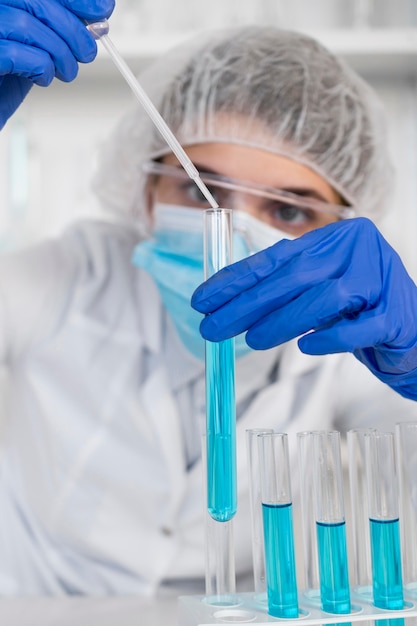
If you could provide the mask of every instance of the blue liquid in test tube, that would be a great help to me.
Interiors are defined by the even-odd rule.
[[[206,342],[206,373],[207,385],[206,392],[207,414],[207,479],[208,511],[212,518],[220,522],[228,521],[235,515],[237,507],[236,484],[236,462],[235,412],[234,369],[234,341],[230,339],[218,343]]]
[[[237,506],[236,451],[235,369],[234,339],[228,339],[218,342],[206,341],[206,435],[207,457],[207,508],[210,515],[215,521],[226,522],[232,519],[236,512]],[[227,209],[209,209],[204,212],[204,262],[206,279],[232,262],[232,211]]]
[[[371,548],[373,600],[375,606],[382,609],[395,610],[401,610],[404,606],[401,556],[399,518],[399,510],[395,442],[393,433],[376,431],[366,436],[366,471],[368,487],[369,517],[370,540]]]
[[[373,577],[373,584],[374,604],[377,608],[396,610],[401,610],[404,605],[401,561],[399,519],[387,520],[382,520],[370,519],[370,528]]]
[[[336,431],[325,431],[313,431],[313,453],[314,490],[316,495],[316,528],[318,561],[320,584],[320,595],[322,610],[330,613],[339,614],[350,613],[351,608],[347,549],[343,491],[343,477],[340,440],[340,433]]]
[[[293,535],[292,512],[292,504],[268,504],[262,503],[264,535],[268,604],[268,611],[272,616],[284,618],[297,618],[299,614]]]
[[[349,613],[351,609],[347,557],[346,532],[345,521],[338,523],[330,523],[316,522],[318,549],[318,554],[320,578],[320,588],[322,609],[327,612],[339,614]]]

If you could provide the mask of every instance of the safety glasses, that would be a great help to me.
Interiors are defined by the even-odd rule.
[[[263,221],[274,227],[296,236],[332,222],[354,217],[355,213],[352,207],[327,203],[313,198],[254,183],[200,171],[201,178],[221,207],[250,212]],[[153,180],[156,198],[161,201],[182,206],[207,208],[208,204],[198,188],[181,167],[170,165],[150,160],[143,165],[143,171],[150,176],[156,176]]]

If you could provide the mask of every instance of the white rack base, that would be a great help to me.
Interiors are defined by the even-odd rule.
[[[298,618],[291,619],[274,617],[268,614],[266,598],[257,596],[254,592],[241,593],[225,596],[180,596],[179,601],[179,626],[213,626],[228,623],[232,623],[236,626],[249,623],[264,624],[283,622],[296,626],[311,626],[319,624],[328,624],[347,623],[387,619],[406,619],[404,626],[417,626],[417,601],[411,598],[405,594],[405,607],[401,610],[383,610],[375,607],[365,593],[351,592],[352,613],[346,614],[332,614],[322,611],[317,597],[302,594],[299,600],[300,614]]]

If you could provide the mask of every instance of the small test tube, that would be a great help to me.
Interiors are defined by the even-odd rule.
[[[355,591],[367,598],[372,599],[372,572],[367,494],[365,443],[366,436],[376,430],[369,428],[350,429],[347,434],[349,478],[351,509],[352,514],[353,580]]]
[[[253,572],[255,597],[258,602],[267,602],[266,587],[265,558],[263,528],[262,501],[259,450],[258,447],[258,436],[264,434],[272,433],[274,429],[247,429],[246,434],[249,480],[249,488],[251,519],[252,548]]]
[[[323,611],[338,614],[350,613],[351,609],[345,520],[343,492],[343,480],[340,443],[340,433],[336,431],[315,431],[313,435],[314,447],[314,479],[316,506],[316,523],[321,605]]]
[[[237,507],[236,462],[236,421],[235,398],[235,369],[234,338],[218,342],[205,341],[206,363],[206,434],[207,456],[207,507],[210,515],[218,522],[226,522],[232,519],[236,512]],[[206,209],[204,213],[204,262],[206,279],[232,262],[232,211],[228,209]]]
[[[320,600],[320,585],[318,567],[317,544],[317,538],[315,524],[315,508],[313,474],[312,471],[314,455],[313,442],[313,431],[303,431],[297,433],[297,445],[300,481],[300,499],[302,523],[302,534],[304,551],[304,575],[305,579],[304,592],[309,600]]]
[[[400,538],[398,492],[395,453],[394,434],[390,432],[381,432],[377,431],[366,435],[366,469],[368,493],[370,537],[373,581],[373,602],[376,607],[390,610],[403,609],[404,605]]]
[[[274,617],[287,618],[297,618],[299,614],[294,543],[288,445],[287,434],[274,432],[258,435],[259,456],[261,471],[261,486],[264,536],[268,613]]]
[[[399,481],[400,511],[400,522],[404,587],[415,599],[417,595],[417,422],[403,422],[396,424],[395,433]]]

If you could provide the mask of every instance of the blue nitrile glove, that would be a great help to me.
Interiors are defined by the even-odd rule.
[[[335,223],[308,233],[293,241],[284,240],[250,257],[223,269],[197,288],[192,299],[192,307],[207,315],[202,322],[200,329],[204,339],[219,341],[247,331],[246,341],[253,349],[267,349],[302,335],[298,342],[300,349],[307,354],[323,354],[350,351],[378,377],[406,397],[417,399],[417,288],[405,269],[399,257],[382,236],[372,222],[365,218],[356,218]]]
[[[114,0],[0,0],[0,130],[19,106],[33,85],[48,86],[55,76],[63,81],[68,82],[76,77],[78,70],[78,62],[90,62],[95,58],[97,51],[96,42],[81,19],[97,21],[110,15],[114,7]]]

